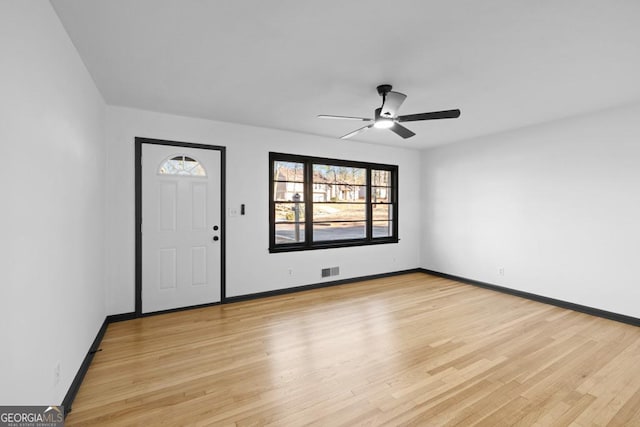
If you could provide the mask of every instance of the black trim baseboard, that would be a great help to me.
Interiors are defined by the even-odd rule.
[[[118,322],[123,321],[131,320],[136,318],[136,313],[134,312],[130,312],[128,313],[124,313],[113,315],[108,315],[106,318],[107,323],[109,324]]]
[[[230,303],[250,300],[287,294],[310,290],[335,286],[358,282],[401,275],[418,272],[422,272],[421,268],[407,270],[371,275],[333,281],[323,282],[269,291],[230,297],[225,298],[224,303]]]
[[[499,292],[508,294],[559,307],[608,319],[635,326],[640,326],[640,318],[625,315],[595,308],[552,298],[510,288],[479,281],[463,277],[426,269],[417,269],[424,273],[472,285]]]
[[[96,352],[99,351],[99,347],[104,336],[109,322],[106,317],[94,340],[71,384],[64,398],[62,403],[64,410],[64,414],[65,418],[71,411],[73,402],[77,394],[81,384],[88,370],[92,360]]]

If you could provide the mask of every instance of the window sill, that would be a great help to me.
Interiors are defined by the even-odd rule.
[[[385,244],[391,244],[398,243],[400,239],[394,238],[390,238],[386,239],[379,239],[368,241],[344,241],[336,242],[316,243],[311,246],[299,245],[281,245],[269,248],[269,253],[278,253],[326,249],[341,248],[367,246]]]

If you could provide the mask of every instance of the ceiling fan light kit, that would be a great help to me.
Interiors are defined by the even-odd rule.
[[[394,123],[392,116],[381,114],[382,107],[375,110],[375,117],[373,127],[380,129],[388,129],[392,127]]]
[[[401,93],[392,91],[392,86],[387,84],[377,86],[377,92],[383,99],[382,106],[378,108],[374,111],[374,119],[368,118],[346,116],[324,115],[318,115],[318,118],[331,119],[351,120],[369,122],[374,122],[368,125],[342,136],[341,139],[345,139],[350,138],[373,127],[379,129],[388,129],[405,139],[413,136],[416,134],[400,124],[400,122],[443,119],[456,118],[460,116],[460,110],[458,109],[440,111],[399,116],[397,112],[407,96]]]
[[[388,129],[394,126],[394,124],[393,120],[389,119],[380,119],[376,121],[375,120],[374,126],[375,128],[382,129]]]

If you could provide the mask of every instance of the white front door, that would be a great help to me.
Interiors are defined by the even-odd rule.
[[[221,153],[216,150],[152,144],[142,144],[142,312],[146,313],[215,302],[219,302],[221,297],[221,244],[220,237],[221,171]]]

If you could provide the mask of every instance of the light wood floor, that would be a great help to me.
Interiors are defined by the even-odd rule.
[[[293,426],[310,424],[330,426],[387,425],[448,425],[627,426],[640,425],[640,328],[631,326],[423,274],[418,273],[250,301],[162,315],[111,324],[78,394],[66,425],[184,425]]]

